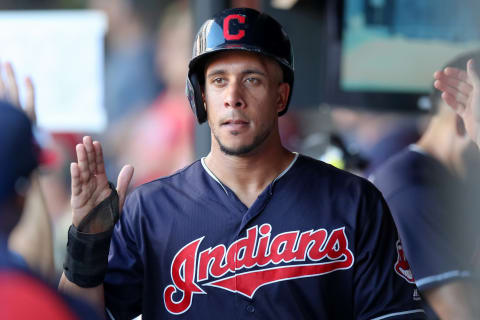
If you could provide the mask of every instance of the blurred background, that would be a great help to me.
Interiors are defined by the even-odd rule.
[[[70,194],[69,165],[74,159],[74,148],[83,135],[89,134],[103,143],[108,175],[115,176],[123,164],[130,163],[135,167],[134,186],[172,173],[209,152],[210,134],[207,125],[198,126],[184,94],[187,70],[193,38],[201,23],[214,13],[228,7],[252,7],[269,13],[283,24],[293,43],[295,58],[295,83],[289,112],[280,118],[281,136],[286,147],[366,177],[394,153],[418,140],[428,118],[430,107],[428,96],[432,90],[432,73],[457,54],[480,47],[480,2],[476,0],[449,1],[445,0],[231,0],[1,0],[0,5],[0,62],[11,61],[20,78],[31,74],[36,89],[38,120],[37,137],[44,151],[41,181],[55,230],[55,257],[57,272],[61,273],[68,226],[71,222],[69,199]]]

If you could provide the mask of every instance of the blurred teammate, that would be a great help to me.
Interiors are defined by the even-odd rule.
[[[393,157],[373,174],[373,182],[382,192],[391,210],[399,232],[407,259],[410,263],[417,286],[428,303],[441,319],[477,319],[480,315],[475,313],[476,302],[474,302],[475,272],[479,240],[477,228],[476,195],[471,192],[479,183],[477,171],[480,164],[478,150],[472,143],[467,134],[464,122],[441,100],[441,91],[433,90],[431,97],[434,113],[426,130],[418,142]],[[458,57],[446,65],[452,67],[463,68],[471,56],[480,57],[479,52]]]
[[[52,288],[46,284],[28,267],[27,262],[41,272],[43,264],[51,267],[50,256],[32,257],[32,249],[18,250],[25,258],[11,251],[8,247],[8,239],[24,212],[27,193],[32,195],[32,189],[39,193],[39,184],[34,172],[38,165],[37,148],[34,143],[31,120],[35,118],[33,92],[33,88],[30,81],[27,82],[27,115],[19,106],[18,91],[12,69],[7,64],[6,71],[8,81],[4,82],[0,73],[0,318],[8,320],[25,319],[97,319],[98,317],[91,307],[80,301],[59,294]],[[39,252],[51,252],[51,244],[48,240],[51,235],[43,224],[45,216],[40,212],[26,215],[31,220],[24,223],[21,230],[17,230],[19,236],[27,239],[27,243]],[[31,237],[42,242],[34,244],[28,242]],[[45,210],[37,206],[29,209],[39,211]],[[5,100],[16,103],[15,106]]]

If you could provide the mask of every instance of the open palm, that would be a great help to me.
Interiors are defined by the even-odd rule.
[[[77,163],[72,163],[70,168],[72,180],[71,191],[71,204],[73,211],[73,223],[76,227],[88,213],[110,195],[111,191],[105,171],[101,144],[97,141],[92,141],[91,137],[87,136],[83,138],[83,143],[76,145]],[[122,209],[128,185],[133,175],[133,166],[127,165],[122,168],[117,181],[117,190],[119,197],[119,208]],[[101,232],[106,230],[95,230],[95,232]]]

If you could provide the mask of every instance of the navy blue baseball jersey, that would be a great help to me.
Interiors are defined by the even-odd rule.
[[[406,255],[410,264],[418,287],[421,291],[438,286],[448,281],[471,277],[474,260],[475,246],[478,241],[477,223],[472,223],[471,202],[467,200],[468,192],[464,185],[441,163],[421,150],[418,146],[412,145],[393,157],[388,161],[373,174],[372,180],[383,194],[389,206],[400,235]]]
[[[424,319],[424,312],[419,305],[419,299],[390,214],[382,196],[370,182],[313,159],[301,155],[261,193],[251,207],[246,207],[229,188],[220,182],[208,169],[203,161],[198,161],[173,175],[141,186],[131,193],[127,199],[120,221],[116,226],[110,250],[108,270],[105,281],[105,294],[107,311],[118,319],[128,319],[143,312],[143,319],[380,319]]]

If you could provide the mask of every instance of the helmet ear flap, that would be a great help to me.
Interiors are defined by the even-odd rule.
[[[187,78],[187,96],[191,107],[194,114],[196,115],[198,123],[200,124],[204,123],[207,119],[207,115],[202,95],[202,90],[197,74],[193,72]]]

